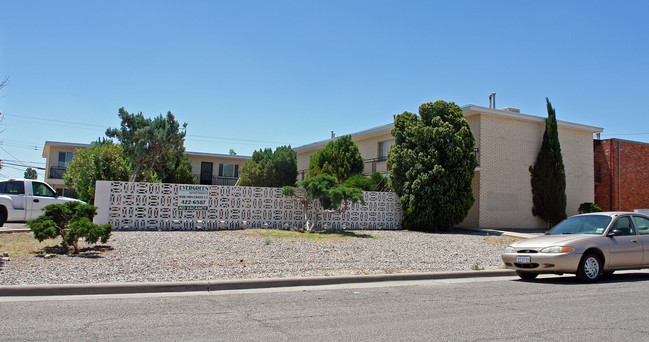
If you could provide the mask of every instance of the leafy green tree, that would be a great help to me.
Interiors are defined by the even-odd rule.
[[[324,149],[319,151],[311,157],[307,177],[313,177],[322,174],[328,174],[334,176],[341,184],[350,177],[356,174],[362,174],[364,167],[364,161],[357,146],[352,140],[350,135],[346,135],[328,143]]]
[[[130,161],[124,156],[122,146],[115,144],[109,140],[101,140],[86,148],[77,150],[73,158],[70,162],[63,176],[64,181],[67,186],[74,188],[80,200],[93,204],[95,192],[95,184],[97,180],[120,181],[127,181],[132,171]]]
[[[111,224],[98,225],[91,222],[96,213],[97,207],[77,201],[71,201],[60,204],[53,204],[49,205],[44,208],[44,214],[33,220],[26,223],[33,232],[35,238],[42,242],[47,239],[52,239],[58,236],[62,238],[61,244],[66,253],[69,251],[69,246],[73,246],[73,254],[79,254],[78,240],[83,237],[87,243],[94,244],[101,240],[102,243],[106,243],[110,237],[112,230]]]
[[[24,174],[24,178],[27,179],[37,180],[38,175],[36,170],[30,167],[31,168],[27,168]]]
[[[297,161],[296,152],[289,146],[279,146],[274,152],[269,148],[253,152],[252,158],[245,163],[241,170],[239,185],[246,186],[273,187],[281,187],[295,184],[297,177]]]
[[[145,118],[141,112],[137,114],[130,114],[123,107],[118,110],[121,121],[121,128],[107,128],[106,135],[112,138],[117,138],[123,147],[124,153],[131,162],[134,168],[129,181],[144,180],[149,179],[154,172],[160,180],[166,181],[171,170],[178,165],[185,151],[184,144],[187,123],[182,124],[182,131],[180,125],[170,110],[164,118],[161,114],[153,119]]]
[[[195,176],[192,175],[192,165],[188,155],[184,153],[171,156],[172,161],[167,163],[159,163],[156,169],[155,175],[160,178],[160,181],[164,183],[187,184],[196,184],[197,180]]]
[[[395,143],[389,150],[387,164],[391,186],[400,197],[403,210],[403,225],[405,229],[431,231],[448,231],[465,219],[474,202],[471,184],[477,162],[473,152],[475,140],[461,109],[456,103],[440,100],[433,103],[424,103],[419,108],[419,116],[408,111],[396,116],[392,133],[395,138]]]
[[[361,189],[353,187],[344,186],[339,184],[336,178],[328,174],[321,174],[296,183],[298,190],[294,187],[288,186],[283,187],[283,195],[288,196],[295,196],[303,207],[306,231],[312,231],[316,229],[318,217],[327,214],[342,213],[346,211],[349,204],[359,202],[364,203],[364,197]],[[309,205],[315,200],[319,201],[323,209],[315,212],[312,217],[309,213]]]
[[[533,200],[533,205],[532,212],[534,216],[538,216],[546,222],[548,226],[553,226],[567,217],[566,212],[567,203],[565,189],[566,189],[565,170],[562,158],[561,150],[558,133],[558,128],[555,109],[552,106],[548,98],[546,98],[548,117],[546,120],[546,125],[541,148],[534,165],[530,166],[531,180]]]

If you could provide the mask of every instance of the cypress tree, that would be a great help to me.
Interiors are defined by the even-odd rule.
[[[533,202],[532,212],[534,216],[538,216],[546,222],[549,226],[553,226],[567,217],[566,212],[566,196],[565,191],[566,187],[565,170],[562,158],[558,134],[558,129],[555,110],[552,106],[548,98],[546,98],[548,117],[546,120],[546,125],[541,148],[534,165],[530,167]]]

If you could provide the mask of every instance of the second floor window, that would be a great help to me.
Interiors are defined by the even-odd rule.
[[[58,161],[57,167],[62,168],[67,168],[67,167],[69,163],[72,159],[73,157],[73,153],[71,152],[59,152]]]
[[[391,139],[389,140],[382,141],[378,143],[378,158],[381,162],[381,160],[386,160],[388,155],[389,148],[394,144],[395,140]]]

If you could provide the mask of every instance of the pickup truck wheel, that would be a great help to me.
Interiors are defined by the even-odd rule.
[[[1,209],[0,212],[0,227],[4,227],[3,226],[6,220],[6,215]]]

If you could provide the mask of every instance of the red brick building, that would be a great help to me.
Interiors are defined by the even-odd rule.
[[[645,143],[612,138],[607,140],[594,140],[595,193],[595,202],[603,211],[632,211],[636,209],[649,209],[649,144]]]

